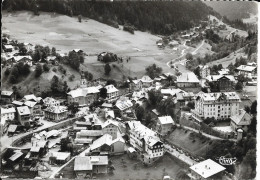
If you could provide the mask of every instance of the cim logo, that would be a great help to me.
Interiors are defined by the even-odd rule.
[[[237,160],[236,156],[235,158],[227,158],[223,156],[219,157],[221,158],[216,158],[216,160],[218,160],[221,165],[231,165],[235,164],[235,163]]]

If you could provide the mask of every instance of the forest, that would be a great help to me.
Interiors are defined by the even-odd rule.
[[[138,2],[134,1],[108,2],[98,1],[100,2],[80,0],[9,0],[3,2],[3,9],[9,11],[27,10],[32,11],[37,15],[39,15],[40,11],[51,12],[55,12],[71,16],[76,16],[80,15],[86,17],[94,19],[98,21],[115,27],[119,25],[123,25],[128,24],[141,31],[147,31],[156,34],[166,35],[171,34],[176,31],[188,29],[198,24],[201,20],[205,20],[209,14],[220,16],[213,9],[198,1],[184,2],[185,1],[163,2],[157,2],[153,1],[147,2],[142,1]]]

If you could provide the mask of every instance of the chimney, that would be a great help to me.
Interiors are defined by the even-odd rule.
[[[242,113],[242,109],[239,109],[239,115],[243,114]]]

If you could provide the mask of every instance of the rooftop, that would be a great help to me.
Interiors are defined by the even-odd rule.
[[[246,71],[251,72],[257,68],[253,66],[241,65],[236,69],[242,71]]]
[[[47,107],[44,111],[51,112],[57,114],[61,113],[66,112],[68,111],[66,106],[51,106]]]
[[[216,81],[222,78],[226,78],[229,79],[229,80],[234,82],[235,80],[234,76],[232,75],[210,75],[206,77],[207,80],[211,82],[214,81]]]
[[[91,170],[93,169],[93,165],[108,165],[108,157],[106,156],[83,156],[79,157],[79,156],[75,158],[74,167],[74,171],[80,171]]]
[[[88,87],[84,88],[78,88],[74,90],[73,90],[68,93],[67,94],[72,96],[73,98],[85,96],[89,94],[94,94],[99,93],[99,91],[98,87]]]
[[[251,118],[252,118],[245,110],[241,109],[240,109],[238,114],[235,115],[230,117],[233,122],[237,125],[243,125],[241,126],[246,125],[250,125],[251,123]]]
[[[201,92],[197,94],[197,98],[201,98],[205,101],[209,101],[226,100],[235,100],[240,101],[240,99],[239,95],[235,92],[224,92],[208,93]]]
[[[11,96],[13,93],[13,91],[1,91],[1,96]]]
[[[197,77],[193,72],[189,72],[187,73],[183,73],[179,76],[177,78],[177,83],[180,82],[185,82],[194,83],[198,83],[200,82]]]
[[[158,117],[160,124],[174,124],[174,122],[171,116],[161,116],[163,117]]]
[[[110,84],[112,85],[108,85],[104,87],[107,89],[107,93],[111,93],[119,91],[118,89],[113,86],[115,85]]]
[[[208,159],[204,161],[196,164],[190,167],[190,169],[191,169],[204,178],[207,178],[212,176],[220,172],[225,170],[226,168],[222,166],[210,159]]]
[[[28,106],[20,106],[22,107],[17,107],[18,114],[23,115],[30,115],[31,114],[29,109]]]
[[[1,114],[11,113],[15,113],[16,112],[15,108],[11,107],[13,108],[1,108]]]

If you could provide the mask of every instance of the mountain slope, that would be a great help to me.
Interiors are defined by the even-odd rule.
[[[249,17],[250,13],[253,14],[257,14],[257,6],[256,2],[238,1],[203,1],[206,5],[211,7],[217,12],[223,16],[225,16],[230,20],[240,19],[247,18]]]

